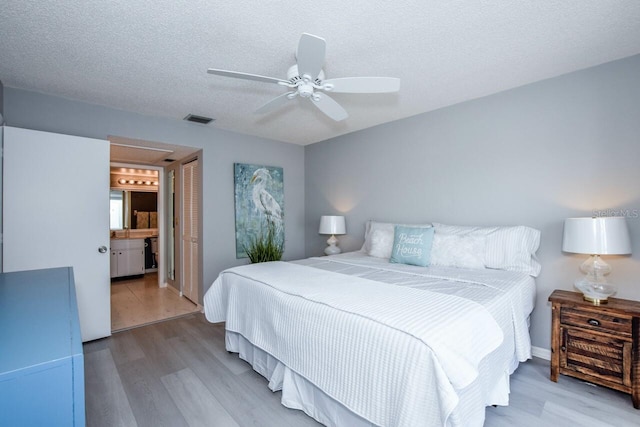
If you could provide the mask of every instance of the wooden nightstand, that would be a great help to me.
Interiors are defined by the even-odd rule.
[[[609,298],[607,304],[596,306],[584,300],[582,294],[574,292],[555,290],[548,299],[552,303],[551,380],[557,382],[560,373],[631,394],[634,408],[640,409],[640,350],[639,345],[640,323],[640,302],[614,298]]]

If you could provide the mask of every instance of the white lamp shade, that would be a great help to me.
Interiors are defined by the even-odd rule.
[[[321,216],[320,224],[319,229],[319,234],[327,234],[336,235],[345,234],[346,232],[345,220],[344,216]]]
[[[566,252],[594,255],[600,255],[631,254],[631,247],[629,233],[625,217],[598,217],[596,218],[569,218],[565,220],[562,251]]]

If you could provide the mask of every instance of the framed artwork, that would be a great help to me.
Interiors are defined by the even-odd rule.
[[[276,237],[280,242],[284,242],[284,191],[283,168],[269,166],[234,163],[234,171],[236,258],[248,258],[245,249],[256,236],[266,233],[269,227],[274,227]]]

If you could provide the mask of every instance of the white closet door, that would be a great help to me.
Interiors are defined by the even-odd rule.
[[[182,192],[183,201],[182,206],[182,232],[183,266],[182,270],[183,282],[182,291],[185,296],[195,303],[198,303],[198,245],[198,232],[199,228],[198,219],[198,201],[199,197],[198,174],[198,161],[197,159],[182,166],[182,181],[183,185]]]
[[[66,266],[73,266],[81,329],[83,342],[111,335],[110,315],[109,228],[109,145],[107,141],[22,129],[6,127],[4,135],[3,210],[4,243],[3,248],[3,268],[5,272]],[[106,249],[104,253],[98,252],[101,247]]]

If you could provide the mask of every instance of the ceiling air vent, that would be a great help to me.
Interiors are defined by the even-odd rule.
[[[166,162],[171,163],[175,161],[176,161],[176,159],[168,158],[167,158],[162,161]]]
[[[192,114],[188,114],[184,119],[184,120],[197,123],[204,124],[208,124],[214,120],[214,119],[208,117],[200,116]]]

